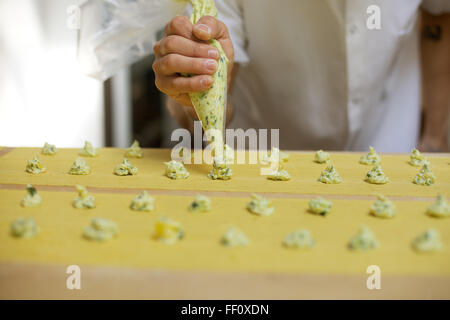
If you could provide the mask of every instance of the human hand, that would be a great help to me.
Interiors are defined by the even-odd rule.
[[[196,25],[193,25],[187,17],[183,16],[177,16],[169,22],[165,28],[163,39],[157,42],[154,47],[155,59],[153,65],[153,69],[155,73],[155,83],[158,89],[183,106],[193,106],[188,94],[190,92],[201,92],[206,90],[212,86],[213,82],[212,76],[216,71],[218,66],[219,52],[217,49],[208,44],[208,40],[215,39],[221,43],[223,49],[229,60],[228,73],[228,81],[229,79],[233,65],[234,53],[232,42],[229,36],[228,30],[224,23],[210,16],[202,17]],[[187,77],[181,76],[181,74],[189,74],[193,76]]]

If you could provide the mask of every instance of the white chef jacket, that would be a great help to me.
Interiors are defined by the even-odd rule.
[[[280,147],[286,149],[328,149],[367,150],[370,144],[382,152],[408,152],[418,144],[421,94],[418,25],[418,10],[421,5],[432,14],[450,12],[450,0],[252,0],[216,0],[220,19],[227,25],[235,48],[235,62],[241,64],[233,91],[230,98],[236,109],[229,128],[255,128],[280,129]],[[368,30],[366,23],[369,15],[366,11],[371,4],[381,8],[381,30]]]

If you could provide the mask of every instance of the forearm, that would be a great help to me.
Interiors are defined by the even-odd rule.
[[[422,142],[426,144],[425,151],[443,151],[448,148],[447,140],[448,124],[450,104],[450,14],[438,16],[433,16],[427,13],[423,12],[422,17],[422,29],[421,44],[422,66],[424,124]]]

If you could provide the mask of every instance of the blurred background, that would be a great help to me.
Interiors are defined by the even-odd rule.
[[[67,0],[0,0],[0,146],[42,146],[46,141],[60,147],[80,147],[86,139],[99,146],[127,147],[134,139],[138,139],[143,147],[170,147],[170,134],[177,125],[167,113],[163,104],[163,97],[155,87],[152,67],[153,57],[149,56],[128,68],[124,68],[118,75],[104,82],[90,78],[82,74],[76,61],[77,30],[68,26],[68,8],[74,5],[79,5],[85,1]]]
[[[81,73],[76,59],[77,37],[77,30],[68,27],[68,8],[85,2],[73,0],[0,0],[0,146],[41,146],[47,141],[59,147],[80,147],[87,139],[97,146],[109,146],[126,147],[135,139],[139,140],[144,147],[161,147],[169,143],[171,131],[177,126],[164,109],[161,96],[155,87],[152,67],[153,57],[149,56],[129,68],[125,68],[115,77],[104,82],[90,78]]]

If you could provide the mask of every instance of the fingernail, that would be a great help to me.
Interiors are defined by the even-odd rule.
[[[217,67],[217,62],[214,60],[208,60],[205,62],[205,66],[208,70],[212,71],[215,71]]]
[[[210,83],[210,78],[205,77],[201,79],[200,82],[200,83],[202,87],[207,87]]]
[[[197,29],[203,33],[207,34],[208,35],[212,34],[211,33],[211,28],[208,26],[204,24],[200,24],[196,26]]]
[[[213,59],[217,59],[219,56],[219,52],[216,50],[209,50],[208,53],[208,57]]]

